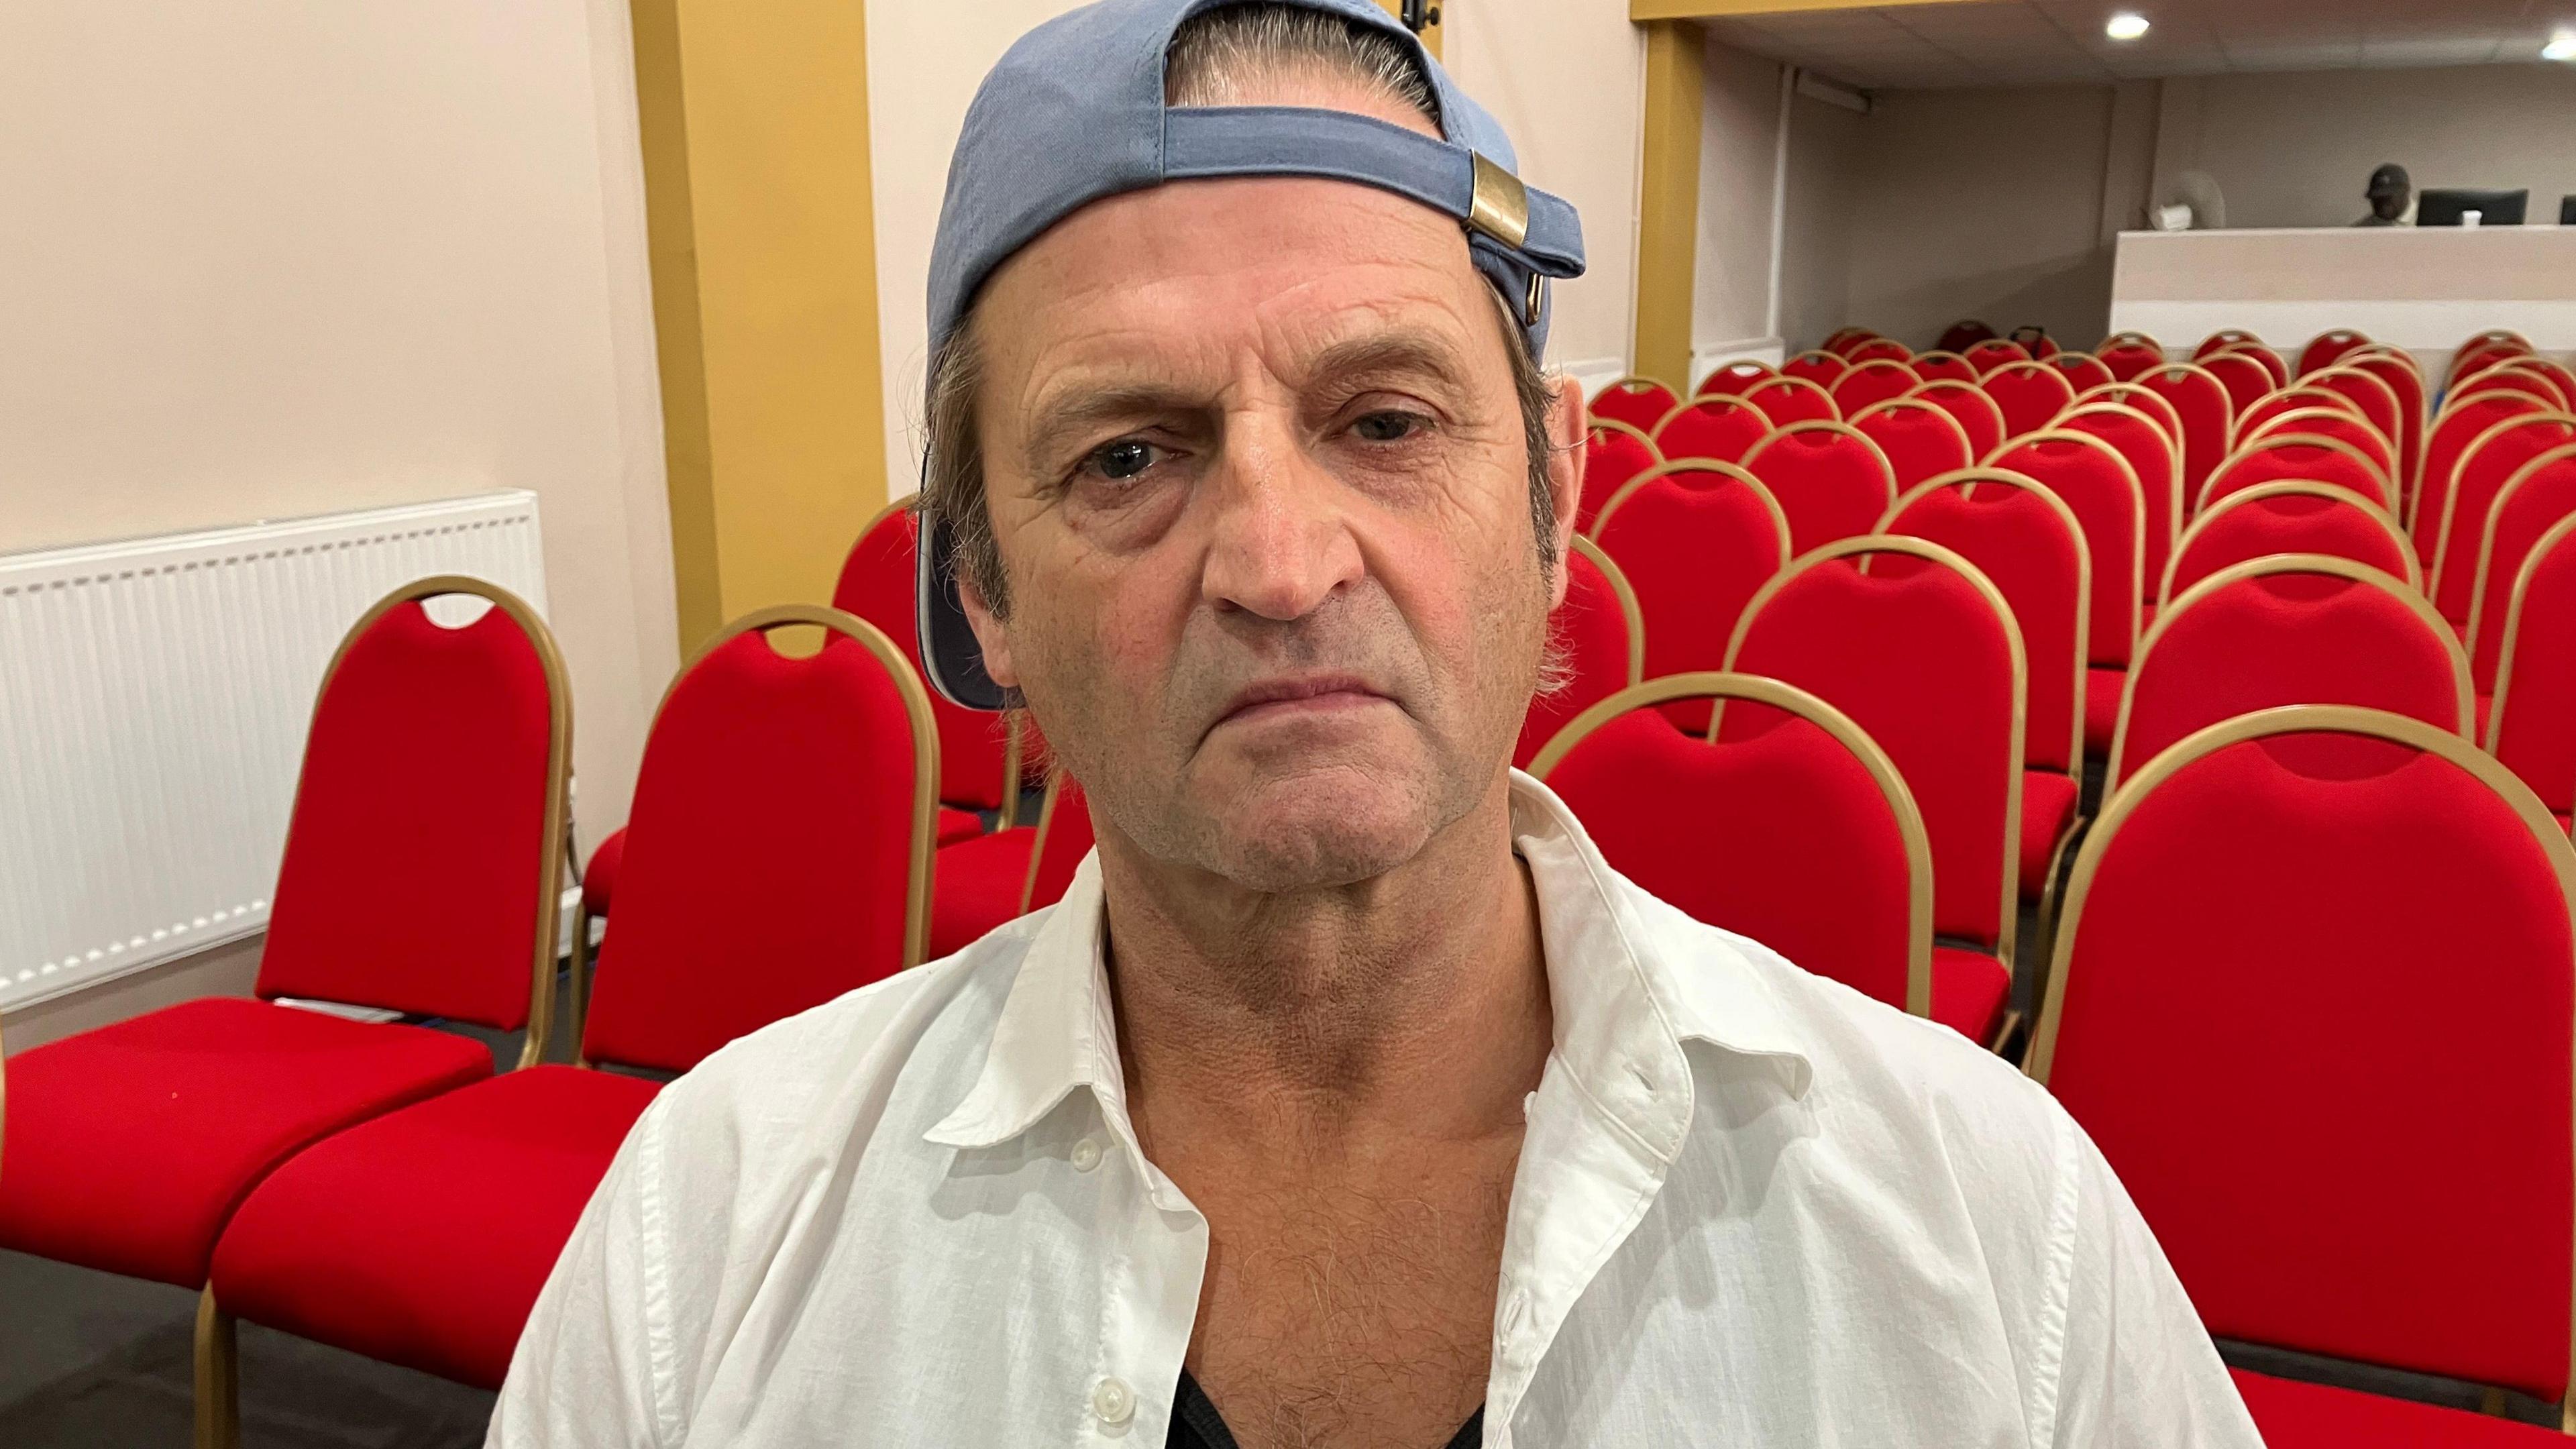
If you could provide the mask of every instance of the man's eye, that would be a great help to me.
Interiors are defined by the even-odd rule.
[[[1420,430],[1423,421],[1413,414],[1398,412],[1379,412],[1363,416],[1354,425],[1354,432],[1364,440],[1374,442],[1394,442],[1409,437]]]
[[[1086,460],[1086,469],[1112,481],[1125,481],[1137,477],[1153,465],[1161,452],[1150,443],[1134,439],[1122,439],[1094,450]]]

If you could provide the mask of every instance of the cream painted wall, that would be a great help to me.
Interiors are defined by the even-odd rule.
[[[1846,320],[1855,201],[1853,177],[1868,117],[1799,95],[1791,105],[1780,329],[1786,353],[1811,349]],[[1703,195],[1704,212],[1715,200]]]
[[[1712,40],[1708,43],[1702,118],[1699,242],[1694,283],[1693,339],[1695,352],[1706,352],[1769,338],[1774,182],[1779,166],[1781,66]]]
[[[587,843],[622,822],[647,719],[675,662],[668,539],[627,18],[620,0],[90,0],[0,8],[0,516],[0,551],[287,517],[518,485],[539,493],[551,613],[574,682],[580,829]]]

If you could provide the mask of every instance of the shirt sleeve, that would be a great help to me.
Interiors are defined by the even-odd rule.
[[[658,1100],[630,1132],[550,1275],[519,1340],[490,1422],[486,1449],[658,1449],[679,1439],[666,1286],[667,1236],[659,1189],[665,1115]]]
[[[2069,1449],[2261,1449],[2262,1442],[2212,1341],[2156,1240],[2100,1151],[2073,1121],[2060,1113],[2059,1247],[2067,1264],[2062,1293],[2064,1324],[2052,1432],[2035,1440]]]

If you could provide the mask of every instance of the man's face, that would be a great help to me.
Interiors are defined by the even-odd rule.
[[[985,286],[973,334],[985,369],[977,407],[991,517],[1010,594],[1007,622],[967,600],[993,678],[1019,690],[1103,821],[1149,856],[1267,891],[1347,883],[1384,873],[1491,794],[1525,712],[1562,575],[1544,574],[1531,514],[1526,441],[1497,305],[1453,221],[1401,197],[1343,182],[1263,178],[1170,185],[1097,202],[1018,253]],[[1551,476],[1561,553],[1574,515],[1582,418],[1579,392],[1559,406]],[[1263,100],[1345,106],[1427,130],[1419,119],[1347,96],[1301,92]]]

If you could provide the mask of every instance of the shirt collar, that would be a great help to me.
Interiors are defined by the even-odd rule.
[[[1555,1026],[1555,1053],[1577,1084],[1642,1146],[1666,1161],[1678,1152],[1694,1096],[1682,1044],[1694,1040],[1777,1069],[1793,1095],[1804,1096],[1813,1070],[1769,984],[1733,941],[1696,926],[1616,876],[1563,802],[1535,779],[1513,772],[1511,833],[1535,883]],[[1096,855],[1083,861],[1065,895],[1031,935],[976,1082],[953,1110],[925,1134],[930,1143],[961,1148],[994,1147],[1026,1131],[1074,1090],[1088,1086],[1113,1118],[1124,1118],[1124,1088],[1105,961],[1102,887]]]

